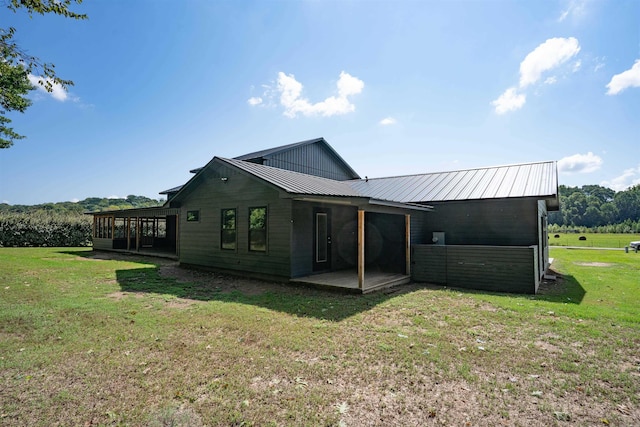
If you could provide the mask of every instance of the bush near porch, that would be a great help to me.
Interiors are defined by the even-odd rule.
[[[0,247],[67,247],[90,246],[92,242],[92,220],[89,216],[74,214],[58,214],[41,212],[29,213],[6,213],[0,213]]]

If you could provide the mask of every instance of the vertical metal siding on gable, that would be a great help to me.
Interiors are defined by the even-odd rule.
[[[352,179],[350,175],[336,160],[333,156],[328,153],[317,144],[311,144],[298,147],[269,156],[264,160],[264,165],[322,177],[340,181]]]

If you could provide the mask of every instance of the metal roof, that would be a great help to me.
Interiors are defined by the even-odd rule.
[[[241,160],[216,157],[216,159],[233,166],[272,184],[289,193],[296,194],[327,196],[362,197],[364,196],[354,189],[345,181],[339,181],[268,166],[258,164]]]
[[[350,181],[339,181],[268,166],[258,164],[241,160],[216,157],[211,162],[219,161],[237,168],[269,183],[293,195],[331,197],[352,197],[368,199],[368,203],[410,209],[431,210],[430,206],[399,202],[394,200],[372,197],[353,188]]]
[[[263,150],[235,157],[234,159],[241,160],[246,160],[255,159],[268,156],[274,154],[294,148],[300,146],[304,145],[308,145],[320,142],[323,142],[328,145],[325,139],[321,137],[320,138],[316,138],[276,147]]]
[[[163,194],[176,193],[184,186],[182,185],[174,187],[170,189],[169,189],[159,192],[159,194]]]
[[[544,162],[444,172],[361,180],[348,181],[354,190],[371,197],[406,203],[427,203],[443,201],[538,197],[539,198],[557,198],[558,193],[557,172],[556,162]]]

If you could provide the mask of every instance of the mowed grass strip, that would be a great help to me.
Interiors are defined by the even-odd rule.
[[[640,241],[640,234],[628,234],[606,233],[549,233],[549,244],[552,246],[567,246],[582,247],[605,248],[620,248],[629,247],[630,242],[635,241]],[[582,236],[586,240],[579,240]]]
[[[640,291],[640,254],[611,251],[552,249],[558,281],[542,285],[542,294],[533,296],[493,294],[422,285],[404,286],[392,292],[358,296],[284,286],[253,291],[245,286],[234,290],[221,284],[225,277],[203,273],[196,282],[183,282],[159,273],[167,262],[150,258],[99,256],[87,249],[0,248],[0,424],[9,426],[92,425],[495,425],[551,425],[570,421],[579,425],[640,425]]]

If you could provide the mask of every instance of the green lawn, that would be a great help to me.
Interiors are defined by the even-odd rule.
[[[551,248],[558,281],[541,285],[541,294],[533,296],[494,294],[415,284],[384,293],[358,296],[244,280],[208,273],[190,272],[179,281],[165,273],[172,270],[168,261],[130,256],[107,260],[86,249],[0,248],[0,426],[150,425],[165,426],[362,425],[640,425],[640,252]]]
[[[640,241],[640,234],[625,234],[603,233],[549,233],[549,244],[552,246],[568,246],[587,247],[610,248],[620,248],[629,247],[630,242],[635,241]],[[585,237],[587,240],[580,240],[580,237]]]

